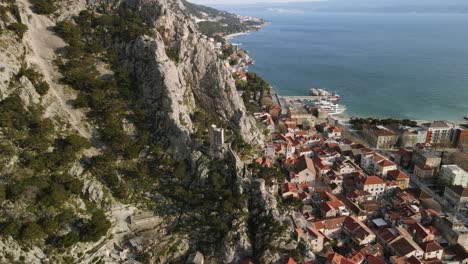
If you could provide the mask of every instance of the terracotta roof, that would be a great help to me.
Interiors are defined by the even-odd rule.
[[[321,220],[314,222],[315,227],[318,229],[322,229],[324,228],[330,230],[337,229],[341,227],[346,217],[347,216],[343,216],[341,217],[331,218],[329,219]]]
[[[404,256],[417,249],[404,237],[400,237],[400,238],[390,243],[390,245],[396,253],[400,256]]]
[[[300,158],[299,156],[298,162],[296,168],[297,166],[297,171],[300,172],[304,170],[308,169],[314,173],[315,173],[314,163],[313,163],[312,159],[309,158],[305,156],[301,156]]]
[[[418,238],[424,239],[431,235],[431,232],[420,224],[416,222],[412,224],[411,223],[408,227],[408,230],[410,233],[415,232],[415,236],[420,237]]]
[[[383,129],[376,127],[373,127],[369,128],[370,133],[371,133],[377,136],[392,136],[396,135],[396,133],[390,130],[385,128]]]
[[[383,166],[381,167],[386,167],[393,166],[396,164],[387,159],[383,159],[385,160],[381,160],[379,163],[379,165]]]
[[[254,264],[255,262],[249,257],[245,257],[241,260],[240,264]]]
[[[420,164],[416,164],[415,166],[422,170],[434,170],[434,168],[426,164],[418,163]]]
[[[430,242],[425,245],[425,252],[432,252],[436,251],[443,250],[443,246],[442,248],[438,243],[434,242]]]
[[[408,188],[406,191],[410,194],[417,199],[429,199],[433,197],[419,188]]]
[[[373,161],[378,163],[379,162],[385,159],[386,158],[381,155],[377,153],[375,153],[373,157]]]
[[[406,259],[406,262],[410,264],[421,264],[422,262],[413,255],[412,256]]]
[[[387,263],[380,258],[372,255],[368,255],[366,260],[368,264],[384,264]]]
[[[397,154],[400,156],[401,156],[407,153],[412,153],[413,151],[412,149],[402,148],[398,150]]]
[[[308,227],[308,231],[317,237],[323,237],[323,235],[316,229],[312,227]]]
[[[289,182],[285,182],[287,183],[283,183],[282,187],[282,191],[283,193],[287,192],[291,192],[296,193],[298,192],[297,184]]]
[[[294,259],[290,257],[286,257],[284,261],[285,264],[297,264],[297,263]]]
[[[366,178],[365,177],[363,184],[364,185],[371,185],[384,184],[384,182],[380,177],[376,176],[370,176]]]
[[[394,170],[388,171],[388,175],[390,175],[393,179],[397,180],[398,179],[409,179],[409,176],[405,173],[403,171],[396,169],[398,170]]]

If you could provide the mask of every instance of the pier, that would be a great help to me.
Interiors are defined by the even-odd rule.
[[[293,101],[311,101],[328,100],[332,100],[336,98],[333,96],[278,96],[288,102]]]

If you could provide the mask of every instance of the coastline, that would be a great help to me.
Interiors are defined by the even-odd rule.
[[[337,115],[332,117],[340,121],[349,122],[353,118],[369,118],[384,119],[388,118],[397,119],[408,119],[416,122],[420,125],[424,123],[429,123],[435,121],[443,120],[456,125],[468,124],[468,121],[462,118],[454,120],[452,119],[430,119],[432,120],[422,119],[401,118],[395,117],[373,116],[357,116],[346,112],[343,114]],[[250,34],[250,33],[262,30],[263,27],[268,25],[270,22],[265,22],[257,28],[253,29],[243,32],[239,32],[227,35],[223,37],[226,41],[233,45],[242,45],[240,44],[232,42],[232,39],[239,36],[246,35]],[[280,94],[270,85],[270,89],[271,89],[280,97],[285,96]]]
[[[243,32],[240,32],[227,35],[223,37],[227,42],[230,42],[232,39],[233,38],[238,36],[245,35],[249,34],[251,31],[247,31]]]
[[[223,36],[223,37],[226,41],[232,43],[230,44],[234,44],[229,41],[233,38],[244,35],[247,35],[253,32],[257,32],[261,30],[262,30],[263,27],[268,25],[269,23],[270,22],[265,22],[263,23],[257,27],[254,28],[243,32],[239,32],[230,34]]]

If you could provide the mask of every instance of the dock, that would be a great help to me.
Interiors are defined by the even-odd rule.
[[[282,98],[286,101],[288,102],[293,101],[311,101],[328,100],[334,98],[333,96],[327,96],[329,97],[323,96],[279,96]]]

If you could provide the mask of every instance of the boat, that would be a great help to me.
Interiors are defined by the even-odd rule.
[[[328,100],[335,101],[340,99],[340,96],[334,92],[330,92],[326,90],[318,88],[313,88],[309,89],[309,94],[313,96],[317,96],[324,97]]]
[[[326,100],[321,100],[317,102],[314,104],[329,115],[337,115],[342,113],[346,111],[346,106],[338,104],[336,104]]]

